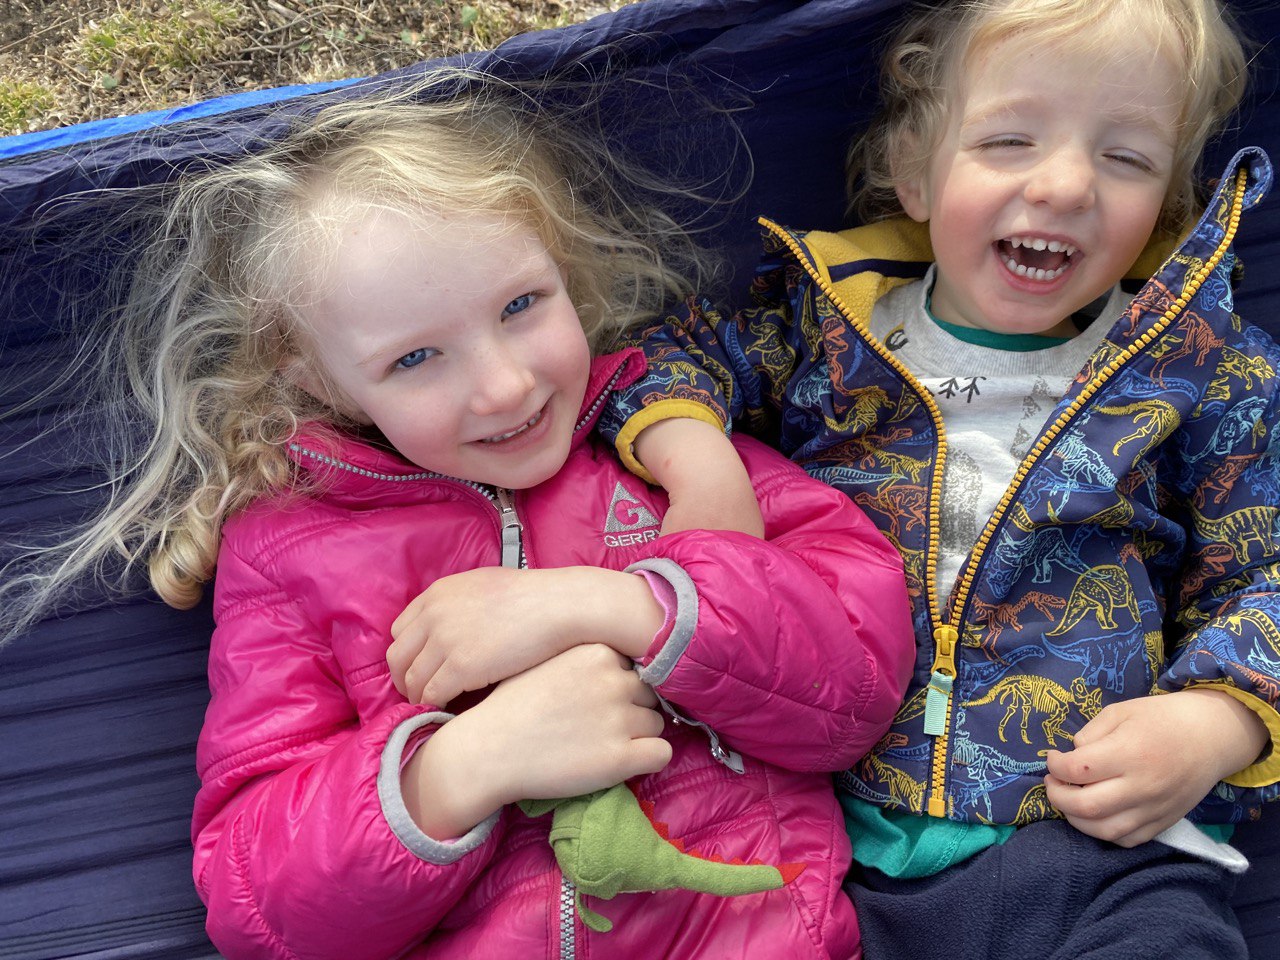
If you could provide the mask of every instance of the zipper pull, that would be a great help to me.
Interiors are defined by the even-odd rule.
[[[935,629],[934,636],[937,650],[926,695],[924,722],[924,732],[931,736],[940,736],[945,732],[955,674],[955,650],[958,634],[953,626],[944,624]]]
[[[672,719],[673,724],[678,725],[683,724],[701,729],[709,740],[711,756],[718,762],[735,773],[742,774],[746,771],[742,756],[734,751],[725,747],[720,741],[718,736],[710,726],[682,715],[663,697],[655,692],[662,708]]]
[[[513,499],[509,491],[501,488],[495,488],[500,513],[501,533],[501,565],[507,568],[520,569],[522,565],[521,558],[521,540],[522,526],[514,507]]]

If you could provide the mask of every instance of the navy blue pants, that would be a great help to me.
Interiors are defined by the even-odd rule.
[[[1008,840],[936,876],[912,880],[893,879],[878,871],[856,867],[845,889],[856,903],[866,960],[1135,960],[1139,958],[1190,960],[1247,960],[1248,951],[1229,901],[1237,879],[1222,869],[1153,842],[1128,850],[1090,838],[1061,821],[1046,821],[1021,828]]]

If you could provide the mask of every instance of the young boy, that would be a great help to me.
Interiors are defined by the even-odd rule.
[[[757,306],[726,322],[699,303],[640,336],[651,361],[649,378],[615,402],[608,420],[624,459],[672,493],[667,527],[759,527],[747,486],[721,432],[730,424],[761,435],[862,506],[904,555],[919,645],[915,675],[891,733],[840,783],[858,869],[851,883],[869,957],[1243,957],[1246,950],[1227,903],[1239,854],[1186,825],[1239,823],[1280,794],[1280,417],[1280,348],[1231,313],[1232,240],[1241,211],[1262,199],[1271,167],[1259,150],[1238,154],[1198,224],[1172,249],[1197,207],[1193,175],[1203,145],[1239,102],[1246,65],[1239,41],[1214,0],[992,0],[946,4],[911,21],[891,48],[883,75],[884,115],[855,152],[867,226],[837,234],[795,233],[763,220],[766,254],[752,291]]]

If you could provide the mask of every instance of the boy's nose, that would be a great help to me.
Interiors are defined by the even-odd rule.
[[[511,351],[502,346],[482,352],[476,356],[473,368],[473,377],[476,383],[472,393],[471,405],[473,412],[479,415],[488,415],[520,408],[536,385],[535,377],[526,364]]]
[[[1027,182],[1025,192],[1026,199],[1033,204],[1045,204],[1053,211],[1065,213],[1092,208],[1095,197],[1094,169],[1089,157],[1078,151],[1059,151],[1046,158],[1032,170]]]

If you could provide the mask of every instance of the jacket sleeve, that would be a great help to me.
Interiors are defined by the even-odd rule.
[[[1251,806],[1280,796],[1280,564],[1280,420],[1275,380],[1270,394],[1244,396],[1217,421],[1234,427],[1235,444],[1222,455],[1201,458],[1212,463],[1199,475],[1184,516],[1188,517],[1188,564],[1181,581],[1177,622],[1185,631],[1157,683],[1165,691],[1199,684],[1222,690],[1256,711],[1270,732],[1270,743],[1256,762],[1225,781],[1235,803]]]
[[[676,622],[665,642],[645,660],[641,675],[667,699],[716,732],[733,749],[779,766],[799,770],[840,770],[865,754],[887,730],[907,684],[915,648],[902,562],[896,550],[846,496],[807,476],[800,468],[750,438],[734,438],[755,484],[766,526],[765,541],[737,533],[690,530],[657,539],[650,547],[652,559],[634,565],[668,577],[679,600]]]
[[[208,935],[228,960],[331,958],[335,960],[389,960],[425,938],[489,862],[502,831],[496,815],[452,844],[433,841],[396,816],[401,763],[413,747],[449,717],[402,703],[360,718],[346,692],[331,648],[290,596],[224,543],[218,566],[217,626],[212,643],[209,672],[212,697],[198,747],[199,790],[193,819],[194,873],[198,891],[208,907]]]
[[[642,348],[649,366],[643,378],[611,395],[597,427],[603,437],[613,443],[627,468],[652,483],[653,479],[632,453],[632,444],[642,430],[660,420],[679,416],[700,419],[727,430],[742,429],[779,446],[779,414],[786,385],[803,364],[818,362],[816,337],[805,337],[800,325],[792,321],[792,306],[785,302],[751,308],[726,319],[705,301],[691,299],[658,323],[642,328],[622,345]]]

